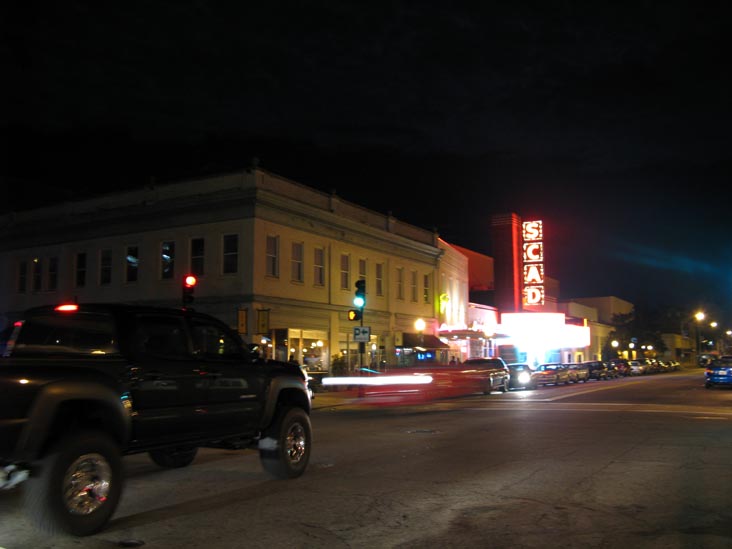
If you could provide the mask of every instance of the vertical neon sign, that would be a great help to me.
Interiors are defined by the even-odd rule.
[[[527,221],[522,223],[523,249],[523,305],[543,305],[545,296],[544,287],[544,259],[543,236],[543,221]]]

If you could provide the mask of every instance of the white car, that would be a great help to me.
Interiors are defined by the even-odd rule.
[[[629,360],[628,363],[630,367],[630,375],[634,376],[641,375],[645,374],[645,368],[643,364],[636,360]]]

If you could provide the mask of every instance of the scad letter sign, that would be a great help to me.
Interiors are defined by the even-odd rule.
[[[544,305],[544,259],[543,236],[543,221],[527,221],[522,224],[523,232],[523,305]]]

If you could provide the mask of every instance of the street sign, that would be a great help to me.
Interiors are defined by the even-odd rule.
[[[359,342],[369,342],[370,338],[370,326],[357,326],[352,330],[354,330],[353,335],[354,341]]]

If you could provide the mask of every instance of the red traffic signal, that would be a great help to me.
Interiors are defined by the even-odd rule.
[[[193,275],[186,275],[183,280],[182,295],[182,299],[183,305],[191,304],[194,300],[194,290],[197,283],[197,278]]]

